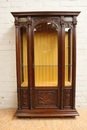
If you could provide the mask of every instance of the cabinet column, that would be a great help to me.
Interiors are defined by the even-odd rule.
[[[73,56],[72,63],[73,68],[71,69],[73,69],[72,78],[72,87],[73,85],[72,90],[73,90],[72,93],[73,91],[72,96],[72,108],[75,109],[75,92],[76,78],[76,25],[77,23],[76,16],[73,16],[73,42],[72,51],[73,49],[72,56],[73,54],[72,58]],[[74,78],[73,79],[73,77],[74,77]]]
[[[65,37],[64,39],[65,35],[64,32],[65,32],[64,28],[65,30],[64,25],[64,16],[61,16],[61,47],[60,45],[61,51],[61,81],[60,85],[61,83],[60,90],[60,98],[61,100],[60,109],[63,109],[64,107],[63,103],[64,105],[63,100],[63,95],[64,83],[64,79],[65,73],[64,75],[65,67]]]
[[[28,69],[29,76],[29,80],[28,78],[29,82],[29,99],[30,103],[28,104],[30,104],[29,108],[32,109],[33,109],[33,95],[32,97],[33,93],[33,72],[32,68],[33,70],[32,61],[33,63],[32,56],[32,42],[31,29],[31,25],[29,25],[28,28],[28,33],[29,43],[28,48],[29,46],[28,50],[29,48],[28,54],[29,58],[28,61],[29,71]]]
[[[17,88],[18,102],[18,109],[21,109],[21,90],[20,85],[21,87],[20,82],[21,84],[20,75],[20,49],[19,36],[19,30],[18,21],[18,17],[16,17],[15,20],[15,25],[16,29],[15,27],[16,31],[16,66],[17,80]]]

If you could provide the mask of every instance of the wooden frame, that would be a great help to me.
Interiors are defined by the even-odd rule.
[[[15,19],[16,39],[16,58],[17,78],[17,83],[18,103],[18,108],[15,114],[15,116],[20,117],[50,117],[69,116],[75,116],[79,115],[75,108],[75,94],[76,74],[76,32],[77,16],[78,16],[80,12],[75,11],[73,12],[69,11],[71,12],[12,12],[12,16],[13,15]],[[58,73],[57,71],[58,77],[58,85],[55,87],[51,85],[52,86],[41,86],[35,87],[35,82],[34,63],[35,58],[34,49],[34,28],[41,23],[48,23],[55,24],[56,26],[57,33],[58,39],[57,44],[58,42]],[[72,84],[70,85],[65,85],[65,28],[68,27],[72,28],[72,78]],[[21,27],[26,28],[27,53],[27,57],[28,71],[27,69],[28,77],[28,83],[26,87],[25,86],[21,86],[20,57],[21,53],[20,52],[20,28],[23,28]],[[70,54],[70,50],[68,50],[68,53]]]

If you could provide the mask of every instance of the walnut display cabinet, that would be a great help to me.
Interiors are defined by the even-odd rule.
[[[76,32],[77,16],[78,16],[80,12],[74,12],[76,11],[72,12],[12,12],[13,17],[14,15],[15,20],[16,42],[16,56],[17,78],[17,88],[18,104],[18,108],[15,114],[15,116],[20,117],[53,117],[68,116],[72,116],[74,117],[78,115],[78,113],[75,108],[75,98],[76,70]]]

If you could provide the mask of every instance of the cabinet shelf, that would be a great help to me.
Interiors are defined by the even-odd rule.
[[[34,67],[41,67],[52,66],[59,66],[57,65],[34,65]]]
[[[53,66],[59,66],[57,65],[34,65],[34,67],[40,67]],[[72,64],[65,64],[65,66],[72,66]],[[21,67],[29,67],[26,65],[21,65]]]

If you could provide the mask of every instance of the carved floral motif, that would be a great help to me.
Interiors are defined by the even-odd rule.
[[[65,27],[69,27],[73,28],[73,26],[72,22],[65,22],[64,25]]]
[[[70,90],[68,89],[66,90],[65,91],[65,106],[70,106],[71,105],[71,101]]]
[[[28,107],[28,94],[27,90],[22,90],[22,107]]]
[[[38,17],[33,19],[33,23],[34,27],[38,22],[47,22],[54,23],[58,26],[60,23],[60,18],[59,17],[55,18],[49,18],[47,17],[39,18]]]
[[[46,106],[47,105],[55,105],[55,91],[39,91],[38,94],[38,105]]]

